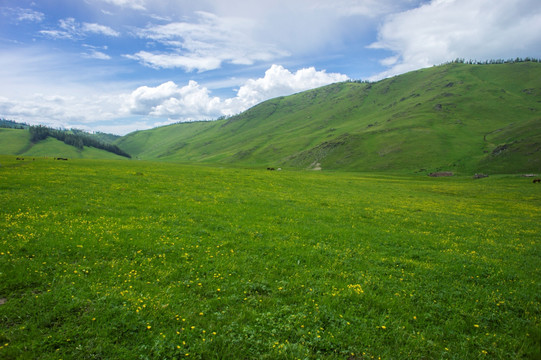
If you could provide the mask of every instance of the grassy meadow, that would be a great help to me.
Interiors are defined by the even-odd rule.
[[[541,355],[541,185],[512,174],[474,180],[469,177],[438,178],[384,174],[265,170],[138,161],[90,160],[56,161],[39,157],[32,161],[16,161],[14,156],[0,157],[0,359],[471,359],[538,359]]]

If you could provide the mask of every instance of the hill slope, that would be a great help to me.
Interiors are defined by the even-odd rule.
[[[123,159],[123,157],[103,150],[85,146],[82,150],[51,137],[36,143],[30,142],[30,134],[27,129],[20,129],[0,128],[0,154],[9,155],[15,155],[40,157],[44,156],[49,157],[84,158],[93,159]]]
[[[374,83],[340,83],[286,97],[275,98],[258,105],[237,116],[219,121],[178,124],[129,134],[116,142],[122,149],[139,158],[240,164],[252,166],[273,166],[311,168],[318,164],[324,169],[337,169],[363,171],[420,171],[448,170],[465,173],[479,172],[532,172],[541,170],[541,64],[530,62],[486,65],[450,64],[416,71]]]

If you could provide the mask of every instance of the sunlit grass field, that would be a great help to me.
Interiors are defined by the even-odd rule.
[[[56,161],[39,157],[34,161],[16,161],[14,157],[0,157],[0,359],[441,359],[538,359],[541,355],[541,186],[517,175],[493,176],[483,179],[414,177],[368,174],[207,167],[156,162],[89,160]]]

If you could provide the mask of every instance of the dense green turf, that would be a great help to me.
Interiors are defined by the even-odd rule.
[[[375,359],[539,359],[541,334],[541,249],[540,245],[541,187],[530,179],[513,176],[494,176],[476,181],[468,177],[441,178],[345,173],[258,170],[181,165],[162,162],[75,160],[62,162],[39,158],[32,162],[15,161],[14,157],[0,157],[0,358],[57,359]]]
[[[16,129],[0,128],[0,154],[4,154],[6,155],[10,154],[17,155],[24,153],[24,151],[30,147],[29,135],[28,131],[24,130]]]
[[[313,167],[319,162],[323,169],[333,169],[363,171],[403,171],[412,173],[425,168],[424,172],[446,170],[467,174],[483,171],[490,173],[509,173],[541,171],[541,63],[516,63],[487,65],[450,64],[416,71],[374,83],[340,83],[286,97],[272,99],[229,119],[207,123],[178,124],[156,129],[133,133],[118,140],[117,144],[132,155],[142,159],[157,159],[303,168]],[[503,152],[494,150],[505,145]]]

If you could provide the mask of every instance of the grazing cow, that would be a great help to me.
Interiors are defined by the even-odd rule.
[[[23,158],[17,157],[16,160],[20,160],[22,161],[25,159]]]
[[[534,178],[533,183],[541,183],[541,179],[539,178],[535,179]]]
[[[272,171],[276,170],[274,169],[276,168],[267,168],[267,170]]]
[[[58,157],[60,158],[55,158],[55,160],[63,160],[67,161],[69,159],[65,158],[62,158]]]
[[[445,172],[434,172],[429,174],[428,176],[433,177],[446,177],[455,175],[452,173],[454,172],[447,172],[443,171]]]

